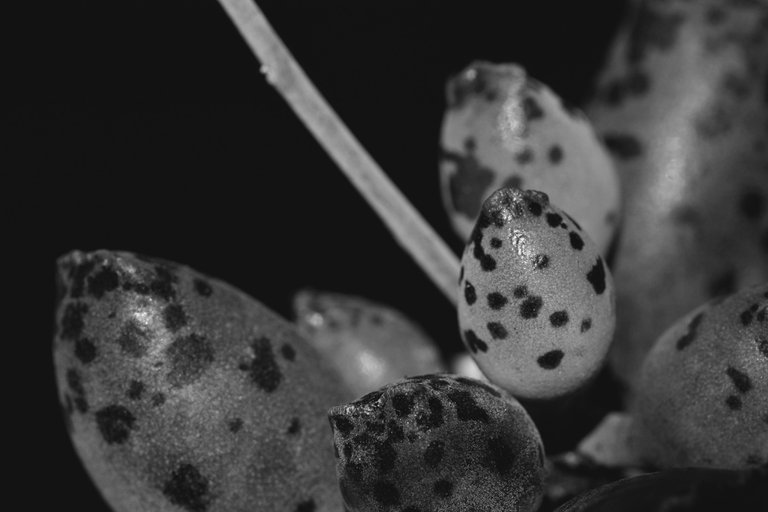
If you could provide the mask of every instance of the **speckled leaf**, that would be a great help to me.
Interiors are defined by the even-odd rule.
[[[459,285],[458,318],[464,343],[487,378],[516,396],[527,398],[549,398],[563,395],[580,387],[600,368],[612,339],[615,321],[613,284],[610,273],[595,245],[568,214],[550,204],[548,196],[540,192],[502,188],[487,199],[461,260],[463,271]]]
[[[706,466],[738,469],[768,464],[768,317],[768,283],[730,296],[724,300],[716,299],[698,308],[682,318],[659,338],[643,364],[634,400],[630,412],[633,418],[629,436],[636,453],[648,463],[662,467]]]
[[[616,374],[631,385],[636,379],[643,359],[659,335],[683,314],[710,299],[768,280],[768,85],[768,2],[719,0],[677,1],[646,0],[634,2],[636,8],[619,34],[599,83],[598,94],[587,112],[615,158],[621,180],[624,207],[623,224],[613,267],[617,288],[617,337],[610,358]]]
[[[405,512],[439,510],[445,512],[463,512],[471,510],[483,510],[491,512],[533,512],[541,501],[544,471],[544,451],[536,428],[521,405],[503,390],[477,380],[445,374],[415,377],[389,385],[354,402],[331,409],[329,415],[334,434],[339,482],[346,506],[352,512],[372,512],[398,510]]]
[[[74,252],[59,259],[59,296],[54,353],[56,375],[66,420],[76,449],[101,493],[117,512],[340,511],[341,501],[333,474],[333,456],[326,416],[327,407],[340,403],[345,393],[337,376],[320,362],[316,353],[286,321],[237,289],[180,265],[126,253],[100,251],[89,253]]]

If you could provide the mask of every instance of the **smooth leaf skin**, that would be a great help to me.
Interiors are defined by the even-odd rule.
[[[616,342],[611,350],[610,363],[618,377],[634,388],[643,359],[658,337],[677,319],[704,302],[768,280],[768,105],[766,98],[768,75],[768,2],[717,0],[639,0],[617,36],[598,84],[597,95],[586,111],[614,157],[621,183],[623,203],[622,226],[612,265],[617,288],[617,319]]]
[[[736,510],[748,512],[763,512],[768,506],[768,470],[737,471],[717,469],[687,468],[669,470],[630,478],[606,485],[584,493],[558,508],[556,512],[691,512]]]
[[[305,290],[298,293],[294,298],[293,304],[298,332],[321,353],[346,383],[350,391],[348,401],[376,390],[387,384],[408,376],[442,372],[446,370],[437,345],[411,320],[395,309],[358,297],[334,293]]]
[[[85,253],[75,251],[59,259],[57,331],[53,346],[57,385],[73,443],[94,482],[112,508],[117,512],[318,511],[338,512],[342,504],[333,473],[333,455],[326,415],[327,408],[341,402],[348,391],[307,342],[298,336],[293,326],[258,302],[226,283],[201,275],[188,267],[122,252],[101,251]]]

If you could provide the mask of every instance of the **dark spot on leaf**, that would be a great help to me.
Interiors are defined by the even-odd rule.
[[[331,417],[331,425],[341,434],[343,438],[347,438],[353,429],[353,425],[349,419],[343,416],[339,415],[335,415]]]
[[[233,433],[237,433],[238,432],[242,429],[244,423],[242,419],[240,418],[235,418],[228,421],[227,424],[228,429]]]
[[[290,424],[288,430],[287,429],[288,434],[294,435],[298,433],[300,431],[301,425],[299,418],[296,417],[292,418],[292,419]]]
[[[438,466],[442,460],[444,452],[444,443],[441,441],[432,441],[428,446],[424,453],[424,461],[427,466],[431,468],[434,468]]]
[[[465,299],[468,305],[473,305],[476,301],[477,297],[475,287],[467,280],[466,282],[465,280],[464,295]]]
[[[393,420],[390,420],[387,427],[389,439],[393,442],[399,442],[405,439],[403,428],[399,424]]]
[[[534,97],[530,96],[526,96],[524,99],[522,104],[525,117],[527,121],[531,121],[539,119],[544,117],[544,112]]]
[[[170,364],[170,369],[166,379],[172,386],[179,387],[188,385],[196,381],[210,366],[214,360],[214,350],[210,343],[202,336],[193,333],[188,336],[176,338],[165,351],[166,356]]]
[[[508,333],[505,327],[501,323],[495,322],[487,322],[487,328],[493,339],[504,339],[507,337]]]
[[[187,463],[179,465],[173,472],[170,479],[164,484],[162,492],[168,498],[170,502],[190,512],[205,512],[211,501],[211,497],[209,494],[209,484],[208,479],[201,474],[196,467]]]
[[[562,223],[563,219],[559,214],[555,213],[548,213],[547,212],[546,217],[547,222],[550,227],[556,227],[560,225]]]
[[[507,304],[508,300],[505,296],[498,292],[493,292],[487,295],[487,302],[489,307],[494,310],[499,310]]]
[[[86,398],[86,393],[82,381],[80,373],[72,368],[67,370],[66,375],[67,386],[74,395],[74,401],[75,409],[82,414],[86,413],[89,408]]]
[[[464,336],[464,339],[468,347],[473,353],[477,353],[479,349],[479,351],[483,352],[487,352],[488,346],[484,341],[477,337],[477,336],[473,330],[467,330],[463,332]]]
[[[80,362],[84,364],[89,364],[97,357],[97,349],[93,342],[86,338],[78,338],[75,342],[75,355]]]
[[[398,393],[392,396],[392,405],[396,412],[399,417],[408,416],[412,411],[414,400],[413,396],[403,393]]]
[[[208,282],[204,280],[199,278],[194,278],[193,284],[195,291],[200,295],[204,297],[209,297],[212,295],[213,291],[212,287]]]
[[[489,418],[487,412],[477,404],[470,392],[455,390],[448,393],[448,399],[455,404],[458,419],[462,421],[479,421],[483,423],[489,423]]]
[[[74,265],[70,268],[68,276],[71,279],[72,283],[70,290],[70,298],[78,298],[82,297],[84,291],[86,278],[95,267],[94,261],[90,260],[86,260],[78,265]]]
[[[529,147],[527,147],[515,155],[515,161],[520,165],[524,165],[529,163],[533,161],[534,157],[533,150]]]
[[[752,389],[752,385],[751,380],[748,375],[730,366],[726,369],[726,373],[733,383],[737,390],[741,393],[746,393]]]
[[[267,392],[272,392],[276,390],[282,379],[282,374],[276,362],[270,340],[266,337],[262,336],[253,340],[251,346],[252,359],[246,363],[242,363],[239,367],[240,370],[247,372],[252,382],[261,389]]]
[[[569,232],[569,236],[570,242],[571,247],[576,250],[582,250],[584,246],[584,242],[580,235],[575,232]]]
[[[513,295],[514,297],[519,299],[524,297],[528,294],[528,290],[526,286],[522,285],[516,287],[513,291]]]
[[[439,498],[447,498],[451,496],[453,489],[453,483],[444,479],[442,479],[435,482],[433,486],[433,490],[435,495]]]
[[[301,502],[298,504],[294,512],[315,512],[316,508],[316,505],[313,499],[309,499]]]
[[[428,412],[419,414],[416,419],[416,423],[425,430],[427,430],[441,426],[443,423],[443,402],[437,397],[432,396],[427,400]]]
[[[175,333],[187,324],[187,317],[181,305],[173,303],[175,304],[170,304],[163,309],[163,317],[166,328],[173,333]]]
[[[683,14],[676,12],[662,12],[647,3],[640,3],[638,7],[635,20],[630,29],[629,38],[626,48],[628,61],[634,65],[644,59],[650,48],[660,51],[667,50],[673,47],[676,41],[679,28],[684,20]]]
[[[496,262],[494,258],[487,254],[482,246],[482,241],[484,236],[483,231],[486,228],[490,226],[490,217],[483,211],[482,211],[473,229],[470,239],[473,246],[473,255],[480,263],[481,269],[488,272],[493,271],[496,267]]]
[[[735,410],[740,410],[742,406],[742,401],[740,397],[733,395],[731,395],[727,397],[726,401],[726,405],[732,410],[737,411]]]
[[[141,357],[145,355],[148,349],[149,335],[133,320],[129,320],[124,325],[116,341],[120,347],[123,353],[132,357]]]
[[[553,145],[549,150],[548,155],[549,161],[554,165],[559,164],[563,157],[563,152],[562,148],[558,145]]]
[[[379,474],[389,473],[395,466],[397,455],[396,451],[390,442],[380,442],[375,445],[373,458],[376,465],[376,469]]]
[[[587,331],[591,328],[592,324],[592,322],[591,318],[587,318],[583,320],[582,321],[580,330],[583,333]]]
[[[541,215],[543,210],[541,204],[538,202],[533,200],[527,199],[527,208],[530,213],[537,217]]]
[[[596,294],[600,295],[605,291],[606,285],[606,275],[603,261],[601,257],[598,257],[596,262],[587,275],[587,279],[592,286]]]
[[[560,364],[565,354],[560,350],[552,350],[539,357],[537,361],[540,367],[547,370],[551,370],[557,368]]]
[[[119,285],[119,281],[118,274],[111,267],[103,266],[96,274],[92,275],[88,278],[88,293],[97,299],[101,299],[106,292],[110,292],[116,289]]]
[[[84,326],[84,318],[88,311],[88,307],[86,304],[78,302],[70,302],[66,307],[62,318],[61,327],[61,338],[65,340],[70,339],[75,339],[81,336]]]
[[[489,255],[483,255],[480,261],[481,269],[488,272],[495,270],[496,266],[496,260]]]
[[[508,474],[514,464],[515,458],[515,453],[513,449],[509,444],[507,440],[500,436],[494,436],[487,439],[485,452],[481,464],[500,475],[504,476]]]
[[[158,265],[155,268],[155,277],[152,281],[149,286],[151,293],[167,301],[174,299],[176,295],[174,284],[179,280],[168,266]]]
[[[540,310],[543,305],[543,301],[541,297],[537,296],[529,296],[520,304],[519,311],[521,317],[525,319],[532,319],[537,318]]]
[[[98,428],[105,442],[109,444],[122,444],[126,442],[135,426],[136,419],[132,413],[126,408],[120,405],[109,405],[95,412],[95,416]]]
[[[132,400],[137,400],[141,399],[146,388],[145,384],[138,380],[130,380],[129,387],[127,393],[127,397]]]
[[[754,317],[753,312],[749,310],[744,310],[740,315],[740,319],[743,326],[748,327],[752,322]]]
[[[694,341],[700,323],[704,315],[703,310],[693,317],[688,325],[686,333],[677,340],[676,345],[677,350],[682,350],[692,343]]]
[[[758,336],[756,339],[756,343],[759,351],[764,357],[768,358],[768,337],[762,336]]]
[[[551,314],[549,318],[550,322],[553,327],[561,327],[567,324],[569,319],[568,312],[563,310],[561,311],[557,311]]]
[[[292,345],[286,343],[281,346],[281,353],[284,358],[289,361],[294,361],[296,356],[296,352]]]

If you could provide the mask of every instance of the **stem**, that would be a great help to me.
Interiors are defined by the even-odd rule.
[[[456,303],[459,260],[391,181],[357,140],[320,94],[269,24],[263,13],[252,0],[218,0],[255,55],[262,63],[262,70],[270,84],[274,86],[317,140],[383,221],[396,240],[413,258],[451,302]]]

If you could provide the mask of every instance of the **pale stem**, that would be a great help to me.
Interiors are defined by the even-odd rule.
[[[268,80],[284,98],[300,119],[383,221],[399,244],[409,253],[444,294],[455,304],[457,300],[457,281],[459,274],[459,261],[449,248],[391,181],[323,98],[274,31],[262,12],[252,0],[218,0],[262,65],[262,69]]]

